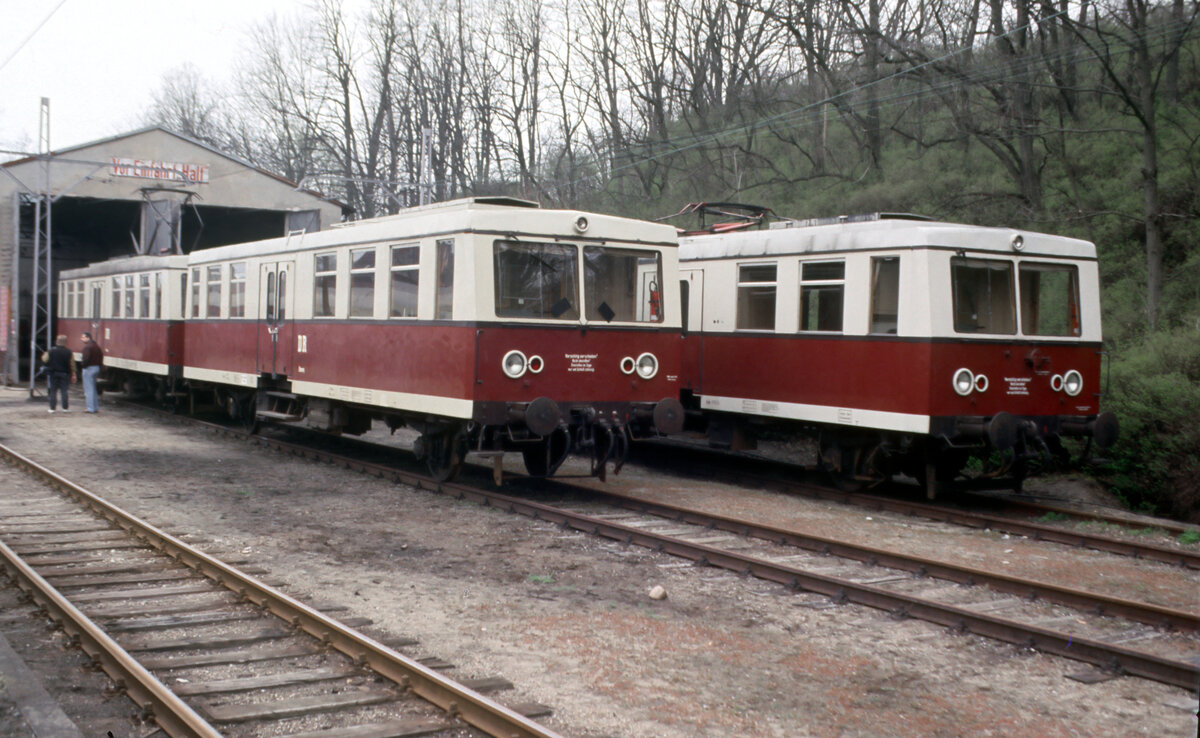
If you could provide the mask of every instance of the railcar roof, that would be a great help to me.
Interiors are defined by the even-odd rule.
[[[73,269],[63,270],[59,273],[59,280],[67,280],[109,275],[160,270],[165,269],[186,269],[188,262],[188,255],[144,255],[116,258]]]
[[[971,252],[988,252],[1068,258],[1095,259],[1095,245],[1088,241],[1010,228],[985,227],[942,222],[905,220],[876,220],[872,221],[815,225],[777,224],[769,229],[680,237],[680,260],[739,258],[921,248],[950,249]],[[1013,245],[1018,236],[1022,247],[1019,251]]]
[[[616,216],[581,211],[542,209],[535,203],[507,198],[481,198],[462,199],[409,209],[398,214],[344,224],[328,230],[243,244],[224,246],[194,252],[190,255],[192,264],[264,255],[296,250],[309,250],[390,241],[398,244],[425,237],[476,232],[511,234],[518,238],[564,238],[590,242],[610,240],[641,243],[658,246],[676,246],[676,231],[672,226]],[[578,231],[574,225],[582,218],[586,219],[586,230]]]

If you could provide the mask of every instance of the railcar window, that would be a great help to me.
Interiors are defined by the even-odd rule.
[[[187,292],[187,273],[185,271],[179,275],[180,277],[179,281],[180,287],[178,295],[179,295],[179,302],[177,315],[181,318],[186,317],[185,307],[185,303]]]
[[[654,252],[593,246],[584,246],[584,259],[586,315],[588,320],[647,322],[663,322],[661,254]]]
[[[150,274],[141,274],[139,277],[139,311],[138,316],[142,318],[150,318]]]
[[[1013,284],[1012,263],[1005,260],[970,259],[963,257],[953,257],[951,261],[954,328],[957,333],[1015,334],[1015,305]]]
[[[351,265],[350,286],[350,315],[360,317],[374,315],[375,268],[376,257],[374,248],[364,248],[350,250]]]
[[[871,333],[888,334],[896,334],[898,325],[899,269],[899,257],[874,257],[871,261],[872,270]]]
[[[76,284],[76,296],[75,317],[85,317],[85,292],[86,290],[84,281],[78,281]]]
[[[230,279],[229,318],[240,318],[245,316],[246,262],[238,262],[229,264]]]
[[[206,303],[207,305],[206,316],[212,318],[220,317],[221,287],[221,267],[218,265],[207,267],[207,291]]]
[[[454,252],[454,239],[444,239],[437,241],[437,275],[436,308],[435,317],[439,319],[451,319],[453,315]]]
[[[110,317],[115,318],[120,318],[121,294],[121,281],[120,277],[113,277],[111,280],[111,292]]]
[[[1019,267],[1019,285],[1021,301],[1021,331],[1027,335],[1066,336],[1079,336],[1081,331],[1079,303],[1078,268],[1073,265],[1038,263],[1022,263]]]
[[[286,302],[287,293],[288,269],[281,267],[278,274],[278,301],[276,313],[277,321],[281,322],[285,320],[287,316]]]
[[[315,255],[314,272],[314,317],[321,317],[333,316],[336,302],[336,274],[337,256],[336,252]]]
[[[124,282],[124,317],[129,318],[134,317],[134,301],[135,297],[134,280],[133,275],[125,275]]]
[[[777,265],[772,264],[739,265],[737,312],[737,329],[752,330],[773,330],[775,326],[775,318]]]
[[[573,320],[579,319],[577,247],[571,245],[497,240],[494,244],[495,310],[498,317],[508,317]]]
[[[275,295],[276,291],[276,271],[268,271],[266,278],[266,301],[264,314],[268,323],[273,323],[275,319],[277,304]]]
[[[419,246],[392,246],[391,251],[391,279],[389,316],[394,317],[417,317],[419,286]]]
[[[191,312],[192,317],[199,317],[200,313],[200,285],[201,273],[199,268],[193,268],[191,271],[191,301],[192,305]]]
[[[97,320],[101,319],[103,286],[103,282],[97,281],[91,284],[92,305],[91,306],[91,318]]]
[[[70,293],[71,287],[70,283],[59,282],[58,312],[61,317],[69,317],[67,305],[68,305],[68,297]]]
[[[161,319],[162,315],[163,291],[163,272],[156,272],[154,275],[154,319]]]
[[[800,299],[801,306],[800,331],[818,331],[841,332],[843,327],[844,271],[844,261],[834,262],[806,262],[802,264]]]

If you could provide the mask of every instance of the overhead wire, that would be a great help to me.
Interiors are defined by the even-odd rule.
[[[14,50],[10,54],[3,62],[0,62],[0,70],[2,70],[34,37],[68,0],[61,0],[50,12]]]

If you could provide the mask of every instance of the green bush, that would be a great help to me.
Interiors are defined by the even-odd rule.
[[[1119,442],[1109,453],[1110,462],[1103,476],[1108,485],[1133,507],[1193,520],[1200,519],[1200,356],[1200,333],[1191,327],[1156,333],[1139,343],[1121,348],[1112,361],[1109,393],[1104,406],[1117,413],[1121,426]]]

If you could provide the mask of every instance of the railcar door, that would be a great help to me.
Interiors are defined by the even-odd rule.
[[[258,347],[258,373],[287,376],[291,371],[295,337],[293,320],[294,294],[292,279],[295,264],[291,261],[263,263],[260,268]]]

